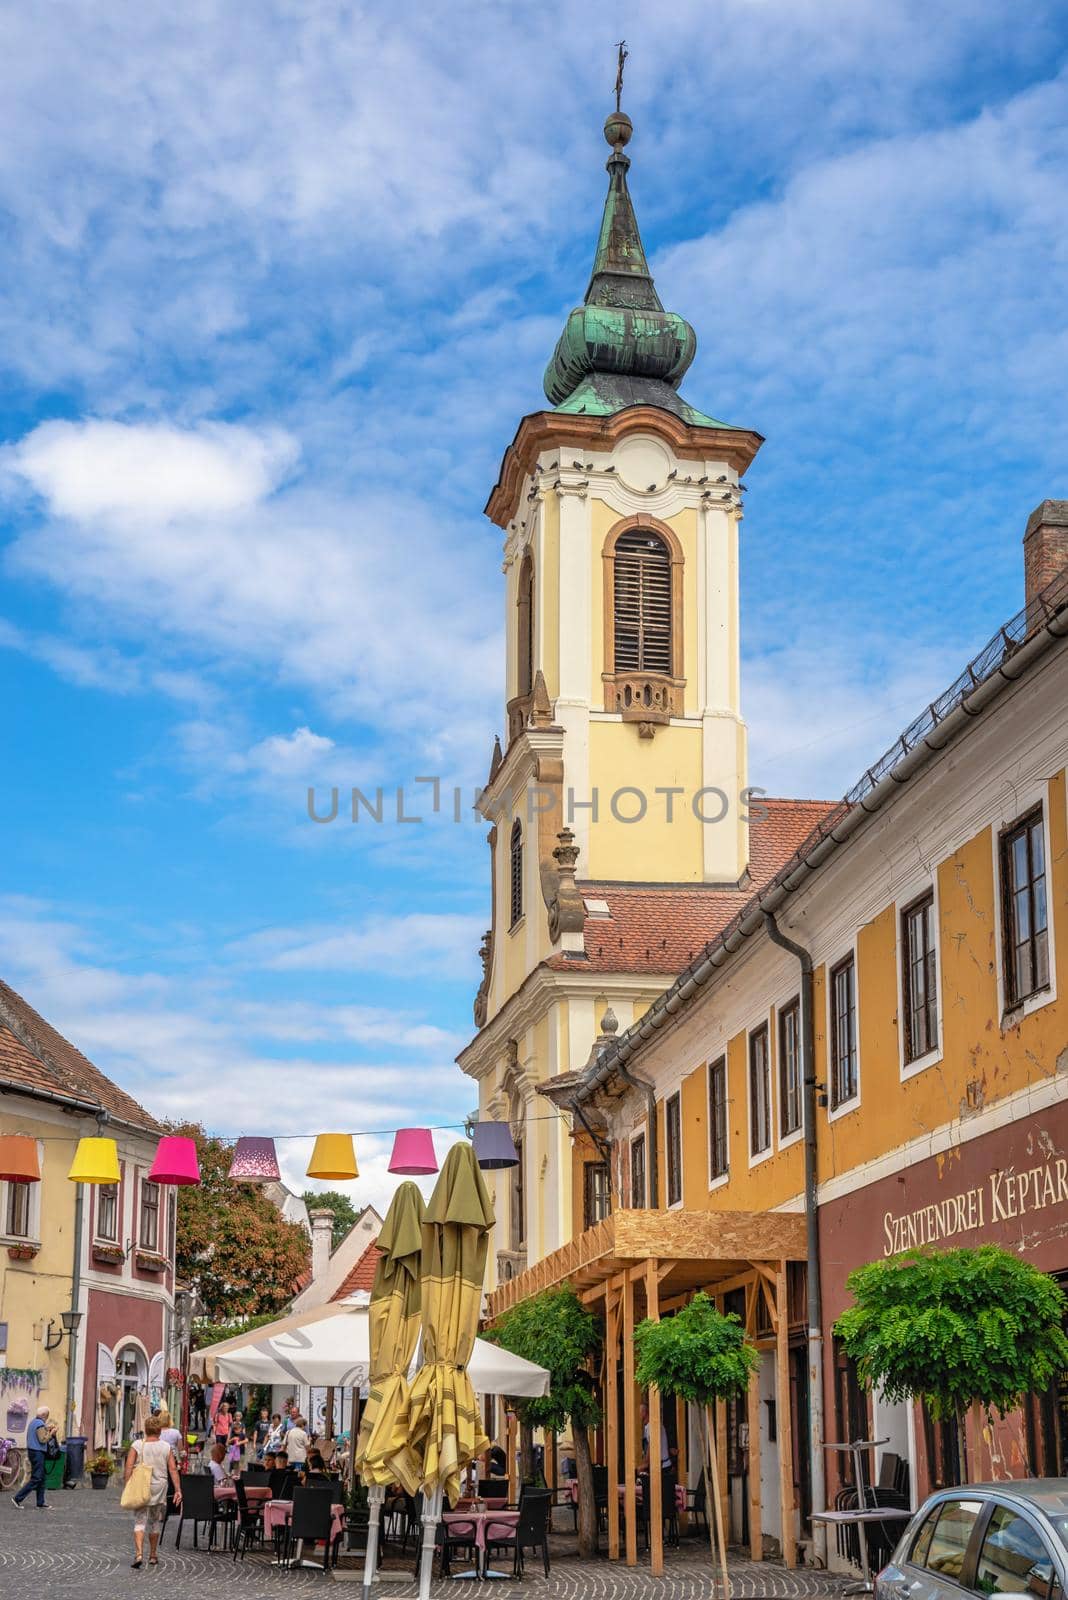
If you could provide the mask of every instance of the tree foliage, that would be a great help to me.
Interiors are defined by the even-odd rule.
[[[656,1385],[663,1394],[676,1395],[706,1408],[715,1400],[735,1398],[745,1393],[760,1360],[736,1315],[720,1313],[708,1295],[701,1292],[672,1316],[661,1321],[644,1320],[633,1332],[637,1356],[636,1380],[642,1386]]]
[[[194,1353],[198,1350],[242,1335],[246,1335],[274,1320],[277,1314],[273,1311],[249,1317],[231,1319],[220,1322],[214,1322],[199,1319],[194,1322],[191,1334],[191,1347]]]
[[[230,1182],[227,1176],[232,1155],[230,1147],[210,1137],[197,1124],[174,1125],[172,1131],[196,1140],[201,1177],[200,1184],[179,1187],[177,1207],[176,1274],[196,1289],[206,1318],[213,1323],[277,1312],[292,1299],[296,1277],[310,1264],[310,1240],[302,1226],[286,1221],[255,1184]]]
[[[333,1213],[334,1219],[332,1230],[331,1249],[336,1250],[358,1219],[360,1213],[347,1195],[339,1191],[327,1190],[319,1192],[307,1190],[302,1197],[309,1212],[313,1210],[328,1210]]]
[[[1062,1327],[1067,1298],[1050,1277],[1004,1249],[990,1244],[949,1250],[916,1249],[855,1269],[846,1281],[856,1303],[841,1315],[834,1327],[850,1357],[856,1361],[861,1380],[892,1402],[921,1397],[936,1419],[960,1418],[973,1401],[1006,1415],[1029,1392],[1042,1390],[1068,1367],[1068,1341]]]
[[[548,1291],[521,1302],[503,1314],[485,1336],[512,1353],[545,1367],[550,1373],[550,1391],[548,1396],[515,1400],[514,1407],[522,1421],[557,1434],[570,1422],[576,1429],[596,1426],[601,1416],[590,1368],[600,1348],[600,1329],[596,1318],[579,1300],[572,1289],[567,1287]]]

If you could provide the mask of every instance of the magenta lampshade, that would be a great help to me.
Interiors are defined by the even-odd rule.
[[[519,1156],[508,1123],[497,1121],[483,1121],[476,1124],[473,1130],[471,1142],[479,1167],[484,1170],[499,1170],[519,1166]]]
[[[405,1128],[397,1131],[392,1154],[388,1169],[391,1173],[409,1176],[429,1175],[438,1172],[438,1164],[434,1149],[431,1132],[428,1128]]]
[[[230,1181],[247,1182],[259,1182],[280,1181],[280,1174],[274,1140],[268,1137],[244,1136],[237,1139],[228,1175]]]
[[[201,1182],[195,1141],[190,1137],[169,1135],[160,1139],[155,1158],[148,1180],[153,1183],[176,1185],[194,1185]]]

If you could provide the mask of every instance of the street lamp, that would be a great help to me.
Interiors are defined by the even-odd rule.
[[[82,1312],[74,1310],[67,1310],[62,1312],[60,1317],[61,1325],[60,1329],[54,1329],[53,1321],[49,1319],[45,1336],[44,1347],[47,1352],[57,1349],[62,1343],[64,1337],[72,1337],[76,1333],[82,1319]]]

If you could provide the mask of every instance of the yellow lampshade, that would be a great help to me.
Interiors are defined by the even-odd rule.
[[[79,1141],[73,1162],[68,1174],[69,1181],[102,1185],[117,1184],[121,1181],[116,1141],[110,1138],[94,1137],[83,1137]]]
[[[359,1177],[352,1136],[348,1134],[334,1133],[325,1133],[317,1136],[307,1172],[309,1178],[329,1180],[350,1180]]]

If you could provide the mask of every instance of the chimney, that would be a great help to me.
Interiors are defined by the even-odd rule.
[[[319,1282],[326,1272],[331,1254],[332,1232],[334,1221],[334,1213],[326,1208],[309,1212],[312,1235],[312,1282]]]
[[[1044,500],[1029,516],[1024,537],[1025,599],[1029,612],[1039,593],[1055,579],[1068,572],[1068,500]],[[1041,618],[1037,615],[1029,618],[1029,626],[1034,626]]]

